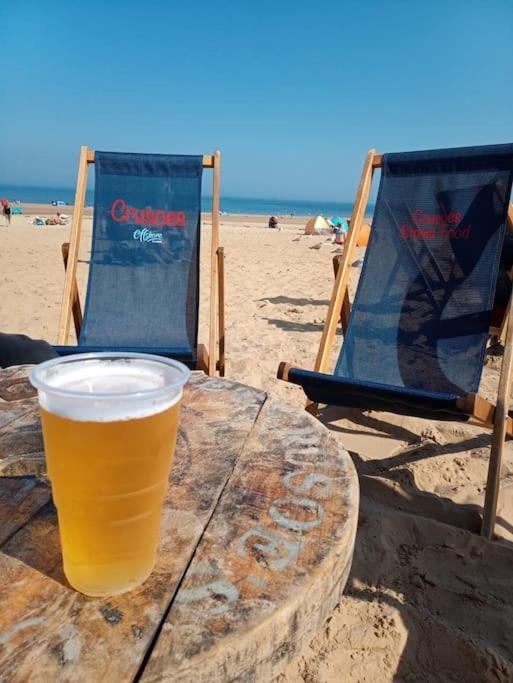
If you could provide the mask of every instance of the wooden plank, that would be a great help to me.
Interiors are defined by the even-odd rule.
[[[32,386],[27,379],[30,366],[15,366],[0,370],[0,403],[7,402],[17,402],[21,400],[34,398],[37,392]],[[0,421],[0,427],[2,426]]]
[[[51,496],[49,487],[34,477],[8,477],[0,476],[0,547],[10,537],[27,523],[35,513],[39,510],[49,501]]]
[[[13,410],[17,410],[17,415],[0,429],[0,476],[33,476],[46,477],[46,471],[39,413],[36,398],[30,402],[25,401],[13,405]],[[3,410],[5,404],[0,404],[0,415]]]
[[[215,151],[214,156],[213,185],[212,212],[211,251],[210,266],[210,309],[209,332],[209,375],[214,375],[216,370],[217,346],[217,293],[218,275],[217,271],[218,263],[218,257],[217,252],[219,244],[219,216],[220,166],[221,160],[219,151]]]
[[[351,305],[349,297],[349,291],[347,288],[346,290],[340,314],[340,318],[342,330],[344,335],[346,334],[349,325],[349,321],[351,312]],[[342,262],[342,257],[343,256],[339,255],[334,256],[332,261],[333,265],[335,280]]]
[[[206,682],[217,681],[270,681],[301,648],[312,639],[339,600],[350,568],[356,530],[358,509],[358,481],[351,459],[326,429],[306,413],[281,402],[268,401],[263,409],[179,590],[142,677],[144,681]]]
[[[225,290],[224,267],[224,247],[218,247],[218,265],[219,287],[219,308],[218,312],[219,318],[219,375],[224,378],[225,372]]]
[[[0,546],[11,536],[28,522],[31,517],[50,499],[50,491],[47,485],[33,476],[19,476],[24,475],[41,475],[44,471],[44,458],[35,390],[27,381],[27,367],[17,366],[0,371]],[[19,439],[13,439],[14,432],[19,434]]]
[[[496,416],[496,406],[485,398],[477,394],[470,393],[456,401],[457,407],[465,413],[473,418],[484,426],[493,429]],[[513,418],[510,416],[505,419],[505,432],[508,436],[513,437]]]
[[[198,543],[265,399],[265,393],[244,386],[194,373],[185,391],[182,418],[169,493],[164,506],[161,546],[155,570],[143,586],[127,594],[108,599],[92,599],[75,592],[65,582],[62,576],[55,511],[47,505],[4,545],[0,554],[0,593],[3,599],[0,614],[0,679],[19,681],[57,680],[62,681],[93,680],[116,681],[133,679],[137,672]]]
[[[202,163],[204,168],[214,168],[214,155],[203,155]],[[94,150],[89,149],[87,153],[87,163],[95,163],[95,154]]]
[[[10,367],[0,372],[0,476],[23,476],[27,475],[44,476],[45,471],[43,447],[38,409],[35,389],[31,386],[27,378],[28,366]]]
[[[30,400],[20,401],[16,403],[8,403],[0,400],[0,433],[10,423],[18,420],[26,414],[33,410],[33,402]]]
[[[76,338],[79,339],[83,319],[76,277],[73,282],[72,309]],[[61,245],[61,251],[63,259],[64,268],[66,271],[69,255],[69,243],[66,242]]]
[[[69,241],[69,259],[68,266],[65,272],[65,276],[63,296],[60,317],[58,337],[58,342],[61,346],[67,344],[69,332],[74,291],[74,285],[76,281],[76,270],[80,240],[81,226],[87,182],[87,162],[88,148],[82,145],[81,150],[78,170],[76,192]]]
[[[372,166],[375,152],[372,148],[367,155],[358,189],[350,224],[349,232],[346,239],[342,256],[342,261],[336,277],[325,323],[314,368],[318,372],[323,372],[327,370],[338,321],[347,289],[350,273],[350,266],[356,246],[358,234],[364,217],[372,180]]]
[[[62,564],[59,534],[57,524],[57,513],[50,496],[26,524],[3,545],[2,552],[21,561],[51,579],[67,586]]]
[[[509,306],[506,336],[506,341],[499,382],[495,412],[488,473],[485,496],[483,521],[481,534],[491,540],[494,533],[502,466],[502,456],[507,430],[507,424],[509,416],[509,407],[511,384],[513,368],[513,307]]]

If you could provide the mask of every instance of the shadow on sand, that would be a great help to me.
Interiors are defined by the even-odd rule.
[[[261,302],[268,302],[274,304],[288,304],[298,306],[306,306],[310,305],[323,306],[328,306],[330,302],[324,299],[300,298],[289,297],[280,295],[275,297],[265,297],[256,301]]]
[[[513,582],[510,569],[513,564],[513,545],[507,541],[490,542],[479,536],[482,506],[457,503],[448,498],[419,489],[407,465],[423,459],[488,447],[490,443],[490,433],[478,434],[454,443],[439,444],[429,440],[421,441],[419,435],[401,426],[388,424],[383,420],[350,411],[350,419],[365,430],[354,429],[368,436],[380,430],[379,437],[406,441],[406,445],[388,457],[366,460],[355,452],[350,452],[359,476],[361,497],[360,512],[353,565],[342,602],[330,627],[331,634],[339,618],[340,640],[347,640],[344,601],[351,599],[373,603],[374,608],[361,611],[361,619],[374,634],[397,640],[402,632],[405,641],[390,673],[392,681],[513,681],[513,635],[508,624],[513,623]],[[344,427],[331,424],[334,420],[347,416],[342,409],[326,408],[317,416],[330,430],[338,432],[343,442]],[[504,529],[513,530],[509,522],[500,516],[497,521]],[[400,616],[402,626],[394,622],[394,612]],[[357,647],[348,638],[350,651]],[[366,620],[376,619],[374,625],[367,624]]]

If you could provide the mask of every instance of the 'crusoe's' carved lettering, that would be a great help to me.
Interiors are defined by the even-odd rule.
[[[312,473],[297,472],[290,472],[283,477],[283,484],[292,492],[298,494],[305,494],[309,493],[320,499],[325,499],[330,497],[332,493],[334,485],[333,480],[329,477],[323,474]]]
[[[297,498],[291,496],[275,500],[269,510],[270,517],[278,524],[293,531],[306,531],[317,527],[321,522],[324,515],[324,508],[316,501],[309,498]],[[289,509],[295,507],[312,515],[314,519],[303,520],[284,514],[285,510]]]
[[[210,614],[214,616],[222,614],[230,609],[230,606],[238,600],[239,592],[232,582],[224,580],[214,580],[209,583],[196,587],[185,589],[181,589],[176,596],[177,603],[182,604],[194,603],[199,601],[203,603],[202,609],[207,610]]]
[[[301,417],[299,424],[290,426],[293,432],[283,438],[284,462],[295,469],[285,468],[281,478],[285,493],[292,493],[270,501],[268,512],[270,520],[275,524],[274,528],[268,528],[262,524],[252,526],[235,540],[235,549],[239,558],[246,558],[256,564],[249,566],[246,579],[251,585],[251,593],[255,588],[265,591],[268,584],[265,571],[278,572],[291,571],[301,552],[309,543],[308,534],[321,525],[326,515],[325,507],[318,501],[323,500],[327,506],[336,491],[336,481],[325,473],[315,472],[315,468],[332,469],[333,463],[327,456],[327,449],[320,444],[320,433]],[[208,583],[178,591],[177,600],[185,610],[196,610],[198,601],[209,615],[216,618],[230,610],[240,599],[245,600],[244,588],[237,587],[226,577],[214,576]],[[213,379],[209,385],[213,391],[219,385]],[[207,571],[197,568],[197,574],[211,573],[211,569]]]
[[[245,533],[239,538],[237,543],[238,551],[241,556],[246,556],[249,548],[254,549],[256,556],[263,559],[267,567],[273,570],[282,570],[286,568],[293,559],[297,556],[300,549],[300,543],[291,541],[278,535],[274,532],[261,526],[257,526]]]

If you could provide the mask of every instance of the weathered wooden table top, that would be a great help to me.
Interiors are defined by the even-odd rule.
[[[28,368],[11,368],[0,372],[0,681],[215,681],[270,681],[319,629],[338,601],[346,581],[352,557],[358,512],[358,483],[351,460],[329,432],[306,412],[266,397],[265,393],[250,387],[194,373],[185,392],[176,456],[164,509],[158,562],[151,576],[138,590],[108,599],[87,598],[71,589],[63,576],[56,516],[45,474],[36,396],[27,379]]]

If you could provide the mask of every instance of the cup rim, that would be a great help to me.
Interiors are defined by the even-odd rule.
[[[100,400],[117,399],[121,400],[142,398],[147,399],[156,398],[174,389],[181,389],[189,379],[191,372],[189,368],[179,361],[154,354],[131,352],[107,352],[93,352],[63,356],[45,361],[33,367],[29,374],[29,381],[37,390],[66,398],[76,398],[83,399],[92,398]],[[122,392],[95,392],[90,394],[80,391],[50,385],[40,377],[40,373],[48,369],[61,364],[98,359],[102,360],[115,359],[138,359],[155,362],[159,364],[173,367],[178,373],[176,380],[167,382],[162,386],[156,388]]]

